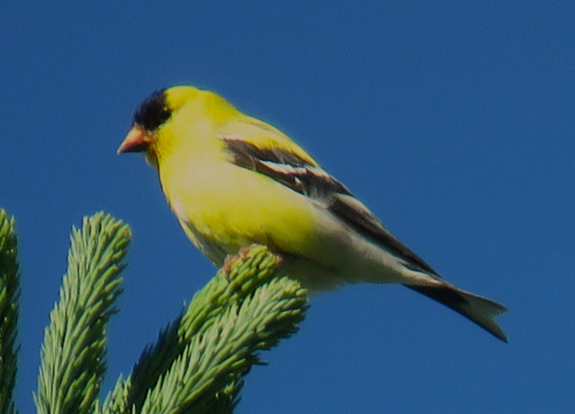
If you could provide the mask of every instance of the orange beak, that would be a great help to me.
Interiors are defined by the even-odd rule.
[[[152,141],[151,138],[146,131],[141,128],[135,125],[128,133],[124,140],[116,152],[119,154],[130,152],[145,152],[148,148]]]

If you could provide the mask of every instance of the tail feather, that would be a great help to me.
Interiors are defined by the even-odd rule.
[[[494,317],[508,311],[504,306],[494,301],[456,288],[448,284],[437,286],[404,285],[448,307],[464,316],[504,342],[508,342],[508,339],[504,332],[495,320]]]

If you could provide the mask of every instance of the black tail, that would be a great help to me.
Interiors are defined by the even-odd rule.
[[[464,316],[504,342],[508,342],[508,338],[495,320],[494,317],[508,311],[503,305],[489,299],[458,289],[451,285],[445,284],[446,285],[433,286],[404,285],[448,307]]]

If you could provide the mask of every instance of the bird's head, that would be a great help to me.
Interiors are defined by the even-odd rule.
[[[208,91],[200,90],[191,86],[176,86],[155,91],[138,106],[133,116],[131,127],[123,142],[118,149],[117,153],[139,152],[144,153],[148,161],[157,168],[160,160],[168,155],[179,142],[186,137],[186,130],[192,131],[194,122],[198,122],[207,111],[208,107],[218,106],[224,107],[229,105],[223,99]]]

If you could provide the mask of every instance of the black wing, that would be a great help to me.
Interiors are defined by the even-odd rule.
[[[238,166],[261,173],[283,184],[297,192],[317,200],[325,200],[338,193],[351,195],[350,191],[342,184],[320,168],[313,165],[292,153],[281,149],[260,149],[249,143],[239,139],[223,138],[227,151],[232,157],[232,161]]]
[[[227,151],[231,156],[232,162],[239,166],[265,175],[279,182],[297,192],[313,199],[320,203],[333,214],[360,233],[403,259],[406,267],[416,271],[423,271],[441,279],[439,275],[430,266],[407,247],[388,232],[377,218],[360,202],[353,195],[346,187],[332,176],[319,167],[311,164],[292,153],[281,149],[261,149],[244,140],[227,136],[222,136]]]

